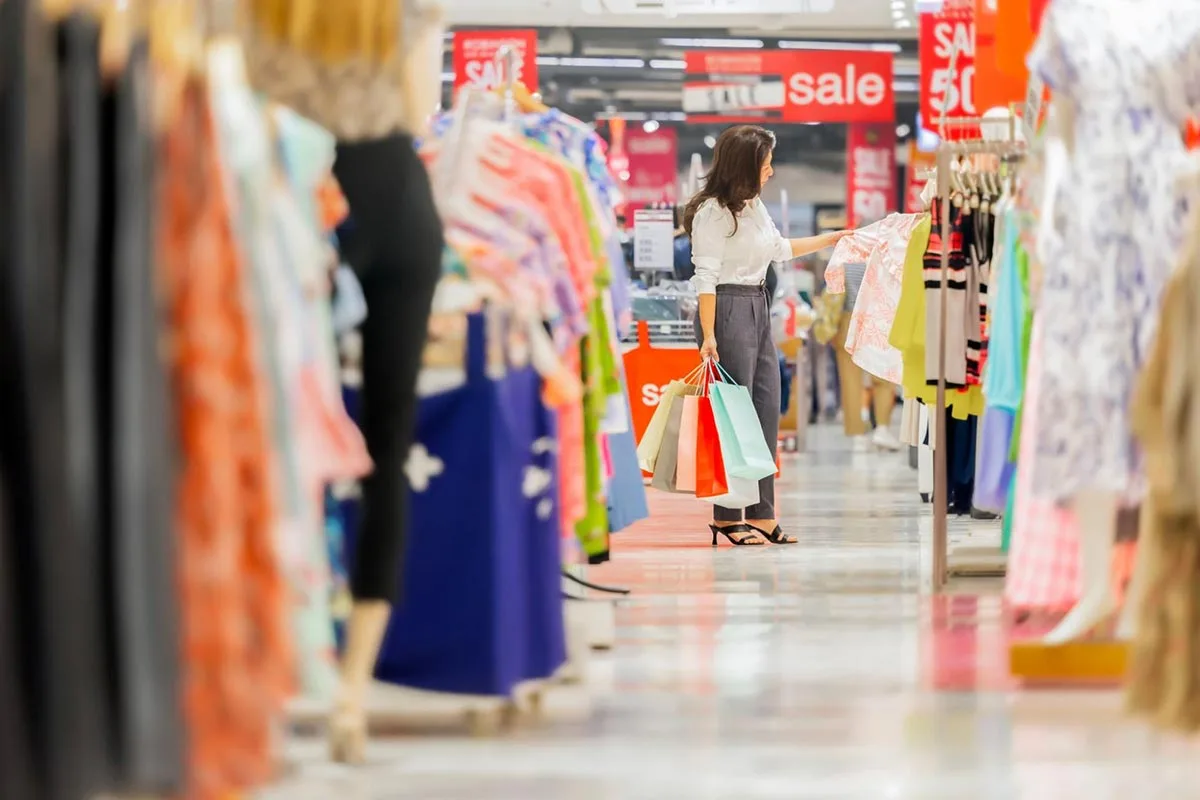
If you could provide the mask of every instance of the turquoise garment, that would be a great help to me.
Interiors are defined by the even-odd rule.
[[[1022,354],[1025,318],[1028,308],[1028,300],[1021,280],[1022,268],[1021,261],[1027,257],[1018,239],[1018,223],[1010,211],[1005,217],[1002,258],[998,265],[999,275],[993,278],[995,297],[992,311],[987,365],[983,383],[987,405],[1016,413],[1021,403],[1024,387],[1024,371]]]

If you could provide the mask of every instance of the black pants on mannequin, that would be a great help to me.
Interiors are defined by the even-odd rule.
[[[363,517],[350,577],[351,591],[356,600],[396,602],[407,531],[408,483],[404,469],[412,439],[417,402],[416,389],[434,290],[441,273],[443,230],[434,205],[429,178],[409,136],[397,135],[382,139],[338,144],[334,173],[349,204],[352,225],[340,237],[344,259],[355,269],[363,288],[369,314],[362,327],[362,413],[360,422],[375,469],[363,484]]]

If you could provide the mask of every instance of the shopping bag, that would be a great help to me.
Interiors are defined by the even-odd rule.
[[[660,451],[656,463],[651,483],[652,487],[664,491],[677,492],[676,482],[679,436],[683,410],[683,403],[681,399],[671,405],[665,427]]]
[[[717,366],[725,380],[711,382],[708,387],[714,418],[719,435],[722,455],[728,476],[755,480],[775,474],[777,467],[773,456],[763,433],[760,421],[749,392],[746,388],[735,383]]]
[[[714,417],[710,398],[706,396],[695,397],[697,428],[695,442],[695,493],[698,498],[716,497],[729,493],[729,487],[723,461],[719,436]]]
[[[655,473],[655,465],[660,453],[668,417],[676,399],[687,394],[696,394],[699,388],[685,379],[678,379],[670,382],[661,396],[657,407],[637,447],[638,462],[642,470],[651,473]]]
[[[697,467],[697,436],[699,407],[701,399],[707,403],[707,398],[687,394],[681,401],[682,411],[677,452],[676,479],[676,490],[682,492],[694,492],[696,487]]]

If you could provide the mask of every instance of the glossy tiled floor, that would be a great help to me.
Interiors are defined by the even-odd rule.
[[[810,452],[785,463],[779,501],[784,526],[802,540],[796,547],[709,548],[702,507],[682,497],[654,497],[655,519],[617,539],[614,562],[593,573],[598,580],[629,585],[635,593],[617,609],[617,647],[592,665],[593,713],[583,721],[551,721],[493,739],[410,737],[375,742],[368,767],[353,771],[325,764],[320,740],[296,740],[291,751],[300,768],[294,780],[267,795],[272,800],[357,800],[706,800],[911,798],[915,800],[1062,800],[1142,797],[1166,800],[1200,799],[1200,760],[1197,746],[1157,735],[1121,718],[1117,691],[1016,692],[1007,682],[1004,626],[995,581],[963,582],[951,596],[932,598],[926,590],[930,508],[917,501],[915,475],[898,455],[850,454],[837,431],[820,428],[810,439]],[[957,540],[994,540],[995,525],[955,523]]]

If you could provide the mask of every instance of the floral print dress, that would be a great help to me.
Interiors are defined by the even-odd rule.
[[[1114,492],[1136,502],[1144,490],[1140,461],[1130,435],[1128,409],[1133,385],[1155,335],[1161,292],[1175,267],[1189,205],[1180,188],[1179,177],[1190,170],[1181,133],[1190,111],[1200,105],[1200,13],[1194,0],[1052,0],[1028,63],[1052,90],[1057,105],[1073,110],[1073,138],[1069,167],[1054,199],[1051,223],[1040,244],[1043,272],[1039,317],[1044,323],[1044,351],[1039,363],[1038,418],[1056,422],[1041,427],[1032,465],[1032,486],[1050,499],[1065,500],[1086,489]]]

